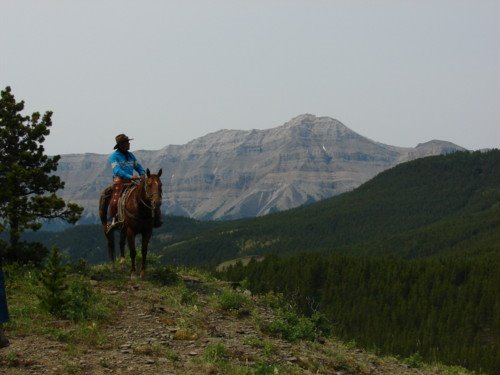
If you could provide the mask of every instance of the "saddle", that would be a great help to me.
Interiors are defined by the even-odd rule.
[[[132,183],[126,183],[121,193],[117,206],[117,219],[118,223],[122,223],[124,221],[125,215],[125,202],[135,186],[137,186],[136,184]]]
[[[99,215],[102,224],[107,224],[107,212],[109,204],[113,194],[113,185],[110,185],[103,190],[100,195],[99,204]],[[125,202],[127,197],[130,193],[135,184],[131,183],[125,183],[118,201],[117,214],[118,223],[124,221]]]

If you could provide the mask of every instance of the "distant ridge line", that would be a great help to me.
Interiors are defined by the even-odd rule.
[[[169,145],[154,151],[142,150],[134,151],[142,165],[151,169],[163,169],[164,196],[162,208],[165,213],[201,219],[233,219],[259,216],[327,198],[353,189],[385,170],[403,162],[426,156],[448,153],[465,149],[450,142],[434,140],[410,148],[387,145],[369,139],[353,131],[339,121],[329,117],[304,114],[295,117],[280,126],[262,130],[220,130],[195,139],[183,145]],[[93,222],[97,217],[97,201],[99,192],[111,182],[111,171],[104,154],[87,153],[62,155],[57,173],[67,184],[61,195],[64,199],[81,204],[85,209],[83,222]]]

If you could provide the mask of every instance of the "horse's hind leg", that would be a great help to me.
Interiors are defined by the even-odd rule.
[[[141,271],[140,275],[142,279],[145,277],[146,265],[146,261],[149,241],[153,232],[150,231],[146,233],[143,233],[142,238],[142,245],[141,252],[142,256]]]
[[[127,238],[129,249],[131,261],[131,278],[134,278],[136,273],[136,257],[135,238],[135,234],[129,227],[127,230]]]

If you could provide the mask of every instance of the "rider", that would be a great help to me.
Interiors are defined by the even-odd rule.
[[[120,134],[115,137],[116,144],[114,147],[115,151],[107,158],[112,167],[113,177],[113,194],[107,211],[108,231],[114,227],[118,222],[116,217],[118,206],[118,201],[123,190],[125,184],[135,180],[144,179],[145,175],[145,171],[134,155],[129,151],[131,138],[129,138],[124,134]],[[140,175],[138,176],[133,174],[135,170]]]
[[[118,206],[118,201],[124,188],[124,184],[134,180],[145,179],[145,171],[134,155],[129,151],[131,138],[129,138],[124,134],[120,134],[115,137],[116,144],[114,147],[115,151],[108,157],[108,159],[112,167],[113,175],[113,194],[107,212],[107,231],[109,231],[117,224],[119,224],[116,217]],[[156,206],[154,217],[154,227],[157,228],[162,225],[160,206]],[[141,176],[134,175],[134,170]]]

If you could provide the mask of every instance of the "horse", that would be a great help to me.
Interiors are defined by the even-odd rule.
[[[110,261],[114,264],[115,258],[114,229],[120,229],[120,239],[119,244],[121,260],[124,260],[125,254],[125,241],[127,240],[130,253],[131,263],[131,277],[135,277],[136,271],[136,255],[135,238],[137,234],[142,234],[142,246],[141,248],[142,260],[140,276],[144,279],[146,268],[146,260],[149,242],[152,235],[152,231],[154,222],[155,211],[161,205],[162,197],[162,184],[160,179],[162,172],[161,168],[157,174],[151,174],[149,169],[147,169],[145,178],[141,180],[133,186],[126,189],[118,203],[120,220],[123,223],[109,231],[107,229],[107,207],[111,198],[110,192],[113,187],[109,187],[101,193],[99,208],[101,221],[107,241],[108,253]]]

